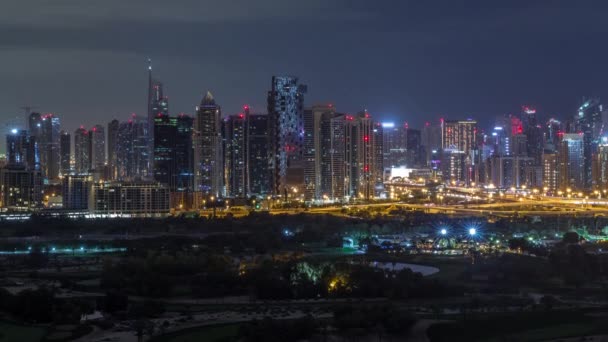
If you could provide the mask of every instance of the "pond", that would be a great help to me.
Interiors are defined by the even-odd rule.
[[[435,267],[429,266],[396,262],[395,263],[387,262],[372,262],[370,265],[373,267],[380,268],[386,270],[396,271],[400,271],[407,268],[415,272],[421,273],[424,276],[428,276],[439,272],[439,269]]]

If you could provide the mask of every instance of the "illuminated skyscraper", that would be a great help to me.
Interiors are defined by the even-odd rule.
[[[585,171],[584,154],[584,134],[563,134],[563,140],[567,147],[567,162],[569,186],[579,189],[585,189],[584,176]]]
[[[48,180],[54,180],[58,178],[61,165],[60,142],[60,119],[56,116],[52,114],[47,114],[42,116],[41,125],[41,136],[39,144],[41,160],[41,164],[44,177]]]
[[[247,172],[249,188],[248,195],[266,195],[271,193],[271,168],[270,159],[271,155],[270,146],[268,115],[260,114],[249,114],[248,134],[248,144],[246,156],[248,160],[247,165],[248,170]]]
[[[36,141],[36,137],[30,136],[26,130],[20,130],[14,129],[6,136],[7,164],[10,166],[22,166],[27,170],[40,170],[40,166],[38,146]]]
[[[74,155],[75,165],[74,169],[76,173],[88,173],[90,170],[91,162],[91,158],[90,154],[91,148],[90,146],[91,142],[89,135],[89,132],[82,126],[74,132]]]
[[[550,191],[554,192],[558,190],[559,186],[559,176],[558,178],[559,172],[558,154],[555,152],[547,152],[542,155],[543,165],[543,187]]]
[[[115,180],[117,176],[117,169],[116,171],[117,163],[117,153],[116,155],[117,148],[117,144],[119,124],[118,120],[115,119],[108,123],[107,136],[107,157],[109,174],[108,180]]]
[[[147,111],[147,124],[144,131],[146,137],[148,148],[146,155],[148,159],[148,164],[146,167],[146,171],[140,176],[145,177],[153,177],[153,172],[152,170],[154,162],[153,158],[154,152],[154,123],[155,117],[159,114],[169,116],[168,107],[168,99],[163,92],[163,84],[159,81],[153,78],[152,71],[152,64],[150,59],[148,59],[148,88]]]
[[[238,198],[246,197],[248,188],[247,165],[247,156],[246,158],[248,136],[247,138],[247,131],[248,118],[246,112],[226,117],[223,121],[224,153],[224,182],[226,189],[226,196]]]
[[[305,191],[305,200],[321,200],[328,194],[330,187],[331,172],[329,160],[330,156],[331,141],[330,120],[337,115],[334,106],[329,104],[327,105],[317,105],[309,109],[304,110],[304,129],[305,133],[304,142],[304,157],[305,167],[304,171]]]
[[[62,131],[60,139],[61,161],[61,174],[64,176],[68,175],[71,171],[71,136],[67,131]]]
[[[147,129],[148,125],[146,120],[133,114],[130,120],[119,123],[116,146],[117,166],[117,178],[120,180],[139,180],[147,178],[148,174],[148,161],[149,163],[147,137],[148,139]]]
[[[449,120],[442,121],[441,125],[442,129],[442,149],[455,149],[464,152],[466,156],[471,153],[469,152],[476,147],[477,141],[477,122],[469,119],[470,120],[459,120],[455,121]]]
[[[196,191],[199,191],[206,195],[212,195],[217,197],[223,194],[223,175],[221,126],[221,108],[216,103],[211,93],[207,92],[197,109],[194,132],[195,168],[194,178]]]
[[[104,167],[106,162],[105,157],[106,148],[105,141],[105,128],[101,125],[96,125],[89,131],[90,147],[90,154],[91,169],[96,170],[102,170]]]
[[[175,159],[176,168],[176,173],[173,178],[171,190],[179,192],[192,192],[194,189],[194,177],[193,132],[193,125],[194,119],[186,114],[179,114],[176,119]]]
[[[582,166],[583,170],[582,179],[582,188],[589,190],[594,186],[594,181],[592,175],[592,157],[595,152],[604,128],[602,118],[603,107],[598,98],[594,98],[585,100],[578,110],[578,114],[575,119],[575,126],[577,131],[583,135],[583,151]]]
[[[154,117],[154,157],[153,172],[155,181],[165,184],[170,186],[171,182],[177,171],[175,161],[175,142],[177,130],[176,129],[176,119],[159,113]]]
[[[285,197],[289,194],[298,192],[298,188],[302,189],[304,182],[303,150],[304,138],[303,105],[306,86],[299,84],[297,77],[285,76],[273,76],[271,89],[268,93],[268,106],[271,148],[272,186],[273,194]]]

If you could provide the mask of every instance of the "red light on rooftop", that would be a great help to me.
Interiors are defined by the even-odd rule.
[[[242,113],[240,113],[239,116],[240,119],[243,119],[244,118],[244,114]]]
[[[370,136],[366,135],[364,137],[364,142],[369,142],[369,137]]]

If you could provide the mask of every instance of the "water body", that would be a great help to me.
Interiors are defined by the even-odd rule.
[[[373,267],[380,268],[386,270],[396,271],[400,271],[407,268],[415,272],[421,273],[424,276],[428,276],[439,272],[439,269],[435,267],[429,266],[396,262],[397,263],[385,262],[372,262],[370,265]]]

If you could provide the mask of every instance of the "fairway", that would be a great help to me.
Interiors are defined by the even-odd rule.
[[[21,342],[36,342],[41,341],[45,333],[45,329],[38,327],[30,327],[18,325],[13,324],[4,322],[0,322],[0,342],[18,341]]]
[[[209,342],[220,341],[224,342],[228,341],[235,340],[238,334],[239,324],[230,324],[228,325],[223,325],[203,327],[187,329],[155,338],[150,342],[195,342],[202,341]]]

